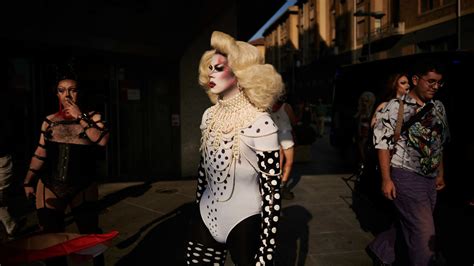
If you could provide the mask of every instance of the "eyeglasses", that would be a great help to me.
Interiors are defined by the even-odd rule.
[[[433,87],[437,84],[439,88],[442,88],[445,84],[445,82],[443,81],[438,81],[435,79],[428,79],[428,80],[423,78],[420,76],[418,76],[418,77],[426,82],[427,82],[428,86]]]

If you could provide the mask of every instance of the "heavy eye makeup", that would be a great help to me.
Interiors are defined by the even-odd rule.
[[[215,70],[217,72],[222,72],[225,68],[225,66],[221,64],[219,64],[214,66],[210,65],[209,68],[211,72]]]

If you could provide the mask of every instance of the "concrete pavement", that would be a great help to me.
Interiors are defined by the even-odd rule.
[[[305,265],[372,265],[364,249],[372,237],[371,234],[362,230],[355,214],[351,208],[352,194],[340,175],[319,175],[317,176],[303,176],[298,184],[293,190],[296,196],[294,200],[284,201],[280,229],[280,237],[277,257],[280,265]],[[101,192],[111,194],[103,194],[104,198],[121,194],[120,200],[107,207],[101,215],[101,225],[104,231],[117,230],[121,233],[115,240],[112,247],[105,253],[107,265],[129,265],[137,263],[141,265],[153,265],[146,262],[156,261],[157,265],[180,265],[182,253],[185,224],[190,211],[190,203],[194,198],[195,181],[167,181],[150,184],[106,184],[101,187]],[[138,190],[141,194],[138,198],[132,195]],[[127,189],[131,194],[122,192]],[[70,230],[74,230],[72,224]]]
[[[327,138],[317,140],[311,149],[311,157],[304,161],[295,164],[293,191],[296,199],[283,202],[277,258],[278,265],[352,265],[373,265],[363,249],[372,238],[372,233],[363,230],[356,214],[353,209],[353,183],[343,181],[350,175],[348,163],[337,161],[334,157],[337,152],[327,145]],[[108,265],[179,265],[183,263],[182,252],[184,247],[185,225],[190,213],[196,185],[195,180],[184,180],[180,181],[162,181],[151,184],[139,183],[110,183],[102,185],[100,189],[102,204],[105,208],[99,220],[104,231],[117,230],[121,233],[115,240],[112,247],[104,254]],[[341,173],[333,174],[326,173],[338,171]],[[232,265],[228,258],[227,265]],[[149,264],[149,260],[157,263]]]
[[[310,154],[295,164],[292,184],[296,199],[283,202],[282,215],[279,232],[279,243],[277,257],[277,265],[314,265],[318,266],[329,265],[373,265],[363,249],[372,238],[372,233],[362,230],[356,214],[351,207],[353,203],[352,182],[346,182],[341,178],[350,176],[350,165],[345,161],[337,160],[337,151],[331,148],[326,137],[317,141],[309,150]],[[105,232],[116,230],[120,233],[105,253],[106,265],[182,265],[186,223],[192,210],[191,206],[195,196],[196,180],[181,180],[179,181],[162,181],[151,183],[138,182],[134,183],[107,183],[100,186],[100,224]],[[68,231],[77,232],[75,225],[69,220]],[[228,256],[227,265],[232,265]]]

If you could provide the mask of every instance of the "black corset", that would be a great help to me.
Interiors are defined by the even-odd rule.
[[[43,183],[59,197],[72,196],[79,191],[85,188],[96,180],[96,157],[99,151],[99,147],[95,145],[81,145],[77,144],[61,143],[50,141],[46,141],[47,158],[43,168],[42,179]]]

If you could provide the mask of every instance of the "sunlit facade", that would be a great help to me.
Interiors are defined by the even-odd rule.
[[[474,23],[474,1],[450,0],[300,0],[285,13],[264,32],[267,62],[274,64],[286,79],[291,91],[313,98],[322,96],[329,102],[332,93],[321,90],[331,90],[331,72],[337,66],[354,64],[426,52],[464,50],[474,48],[474,40],[468,37],[474,34],[472,27]]]

